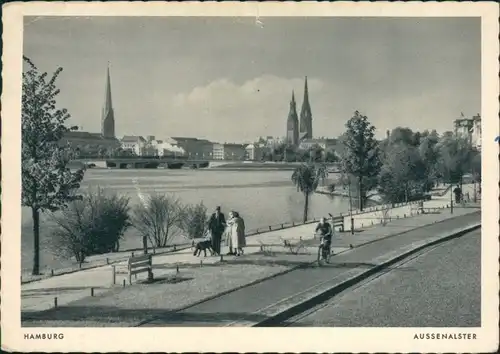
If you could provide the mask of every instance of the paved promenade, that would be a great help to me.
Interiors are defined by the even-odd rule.
[[[115,293],[122,288],[123,280],[127,278],[126,271],[126,262],[116,263],[116,284],[112,285],[112,266],[106,266],[54,277],[22,285],[22,309],[23,313],[43,311],[54,307],[54,297],[57,296],[58,306],[65,306],[75,301],[89,297],[91,287],[102,297],[106,297],[106,292]],[[306,224],[301,226],[259,234],[247,238],[247,246],[244,257],[234,257],[224,256],[224,262],[220,263],[220,257],[193,257],[191,249],[153,257],[155,279],[175,274],[175,267],[179,267],[181,274],[188,269],[192,273],[199,270],[205,272],[226,267],[246,261],[249,265],[253,264],[258,265],[262,263],[261,245],[268,245],[276,253],[283,253],[282,239],[295,240],[301,239],[312,244],[314,224]],[[335,253],[343,252],[349,249],[351,245],[355,247],[364,243],[376,241],[388,236],[408,231],[417,227],[442,221],[449,218],[468,214],[477,210],[469,208],[457,208],[452,216],[448,210],[444,209],[439,213],[422,215],[409,218],[402,218],[394,220],[385,226],[374,226],[361,230],[353,235],[349,233],[339,233],[333,241],[333,249]],[[284,255],[280,254],[276,257],[273,272],[269,273],[267,268],[256,271],[252,279],[255,280],[284,271],[294,265],[314,259],[316,247],[312,246],[297,255]],[[145,275],[140,274],[139,280],[144,279]],[[141,286],[131,285],[140,289]],[[278,258],[284,258],[281,262]],[[127,288],[132,287],[127,284]]]
[[[395,237],[386,238],[359,248],[353,249],[333,257],[330,264],[321,267],[313,266],[306,267],[256,284],[182,310],[166,314],[159,313],[157,317],[142,322],[142,326],[204,326],[254,326],[284,311],[347,281],[397,256],[429,242],[436,240],[448,233],[479,222],[481,213],[474,213],[420,228]],[[386,307],[385,312],[390,311]]]

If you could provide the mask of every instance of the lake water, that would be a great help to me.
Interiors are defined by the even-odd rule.
[[[244,217],[247,230],[294,221],[302,221],[304,197],[293,185],[290,179],[292,171],[226,171],[205,169],[193,170],[142,169],[136,170],[119,170],[91,169],[86,171],[85,178],[82,184],[82,190],[97,186],[128,195],[131,199],[131,204],[141,202],[134,184],[134,179],[144,195],[152,192],[171,193],[177,197],[184,203],[198,203],[202,201],[211,212],[218,204],[226,215],[231,210],[237,210]],[[310,200],[310,218],[348,211],[348,200],[341,197],[331,197],[315,193]],[[41,267],[57,268],[74,263],[60,257],[51,242],[45,222],[41,222]],[[27,271],[32,265],[32,225],[30,209],[22,208],[22,268]],[[120,245],[121,249],[141,247],[141,239],[135,229],[131,228],[126,233]]]

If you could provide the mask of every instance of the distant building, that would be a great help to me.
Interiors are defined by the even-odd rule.
[[[218,160],[241,160],[245,159],[246,153],[245,146],[244,144],[224,143],[223,144],[215,143],[213,146],[213,159]]]
[[[200,139],[188,137],[171,137],[170,142],[174,145],[181,147],[185,151],[189,158],[194,159],[211,159],[213,152],[213,147],[214,143],[209,141],[205,139]]]
[[[473,126],[471,132],[472,138],[471,136],[472,146],[479,150],[481,150],[482,143],[482,133],[481,122],[481,118],[480,114],[478,114],[472,118],[473,120]]]
[[[305,79],[304,95],[300,115],[300,122],[297,113],[294,93],[292,90],[292,98],[289,111],[286,128],[286,144],[294,146],[298,146],[303,139],[312,139],[313,137],[311,104],[310,106],[308,91],[307,76]]]
[[[301,109],[300,118],[300,125],[299,138],[300,140],[307,139],[313,139],[312,119],[312,115],[308,92],[307,75],[305,81],[304,93],[304,97]]]
[[[292,98],[290,104],[289,114],[288,117],[287,122],[286,141],[288,145],[297,146],[299,142],[299,124],[298,117],[296,109],[296,104],[294,94],[292,90]]]
[[[245,147],[245,157],[247,160],[258,161],[262,160],[262,158],[264,154],[264,152],[268,150],[267,148],[260,146],[256,144],[250,144]]]
[[[471,118],[465,118],[462,112],[461,118],[454,120],[454,126],[455,134],[462,137],[466,138],[471,144],[471,145],[479,150],[481,149],[482,132],[481,127],[481,117],[479,113]]]
[[[299,148],[305,150],[307,150],[315,146],[319,146],[321,148],[326,151],[329,150],[333,150],[337,144],[337,140],[335,139],[305,139],[300,142]]]
[[[140,156],[147,155],[145,149],[147,142],[142,136],[124,136],[121,140],[121,148],[125,151],[129,151],[138,156]]]
[[[115,129],[114,110],[112,104],[111,85],[110,78],[109,65],[107,71],[106,85],[105,92],[105,98],[102,113],[102,119],[101,132],[104,138],[111,139],[115,138]]]
[[[157,156],[162,157],[186,157],[186,151],[181,147],[177,145],[171,144],[170,142],[164,141],[159,141],[159,143],[155,144],[155,148],[157,155]]]
[[[69,145],[79,158],[89,156],[98,157],[102,157],[106,156],[108,152],[119,147],[121,142],[114,138],[105,138],[99,133],[91,133],[83,131],[71,131],[65,133],[60,142],[61,145]]]

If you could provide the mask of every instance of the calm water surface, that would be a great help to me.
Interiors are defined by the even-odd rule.
[[[200,170],[104,170],[94,169],[86,172],[82,190],[99,186],[107,190],[125,194],[131,198],[131,204],[141,202],[133,182],[136,180],[141,192],[145,194],[156,192],[173,194],[184,203],[198,203],[202,201],[210,211],[219,204],[226,215],[231,210],[237,210],[244,218],[248,230],[292,221],[300,221],[302,217],[304,198],[290,182],[291,171],[218,171],[206,169]],[[310,202],[310,216],[314,217],[347,211],[349,202],[343,198],[330,198],[324,195],[314,194]],[[55,268],[74,263],[60,257],[51,242],[50,234],[45,227],[47,223],[42,222],[41,239],[41,266]],[[32,230],[31,215],[29,209],[23,208],[22,223],[22,269],[29,269],[32,264]],[[121,249],[141,247],[141,241],[135,229],[130,228],[121,243]]]

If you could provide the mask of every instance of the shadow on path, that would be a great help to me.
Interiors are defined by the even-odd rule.
[[[21,295],[21,297],[27,297],[41,295],[57,295],[58,293],[70,291],[78,291],[90,289],[93,286],[75,286],[73,287],[64,287],[44,288],[32,289],[22,290]],[[93,287],[95,290],[102,289],[106,289],[103,287]]]
[[[37,322],[36,325],[39,326],[39,321],[48,321],[47,325],[49,326],[51,321],[64,321],[71,322],[71,327],[81,327],[86,326],[85,322],[93,322],[115,324],[123,323],[127,326],[134,326],[149,318],[155,318],[154,325],[192,325],[197,322],[206,324],[210,323],[217,324],[224,322],[236,321],[244,317],[252,320],[259,321],[266,319],[264,315],[240,312],[171,312],[171,310],[161,309],[127,309],[110,306],[64,306],[58,308],[39,312],[23,313],[21,315],[22,326],[30,326],[30,322]]]

